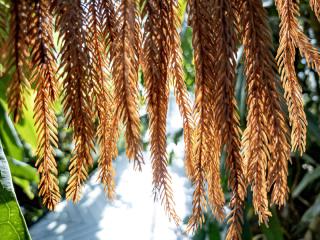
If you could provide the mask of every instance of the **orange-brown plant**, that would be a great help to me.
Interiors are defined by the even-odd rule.
[[[109,70],[110,50],[111,44],[114,40],[112,34],[114,26],[114,15],[111,4],[107,5],[108,1],[95,0],[91,0],[87,3],[88,19],[88,47],[91,53],[91,63],[92,65],[91,76],[94,87],[95,104],[97,109],[97,113],[99,121],[97,132],[97,137],[99,142],[100,148],[99,169],[100,167],[99,178],[104,186],[108,196],[111,200],[114,196],[114,178],[115,172],[112,165],[113,158],[116,157],[117,149],[116,150],[117,132],[117,128],[113,128],[113,124],[119,124],[114,113],[115,109],[114,107],[113,92],[111,81],[111,75]],[[112,31],[105,31],[105,25],[110,26],[111,24]]]
[[[204,212],[209,205],[215,217],[220,220],[224,219],[225,198],[221,184],[221,162],[223,150],[226,154],[225,167],[231,194],[227,239],[241,239],[243,210],[247,186],[251,187],[253,194],[253,205],[261,223],[267,223],[270,215],[268,193],[272,203],[283,207],[288,197],[287,174],[291,151],[305,152],[307,121],[303,106],[302,90],[295,72],[294,63],[297,48],[310,67],[320,74],[320,55],[298,24],[299,4],[294,0],[275,0],[280,19],[280,42],[276,58],[274,58],[271,32],[267,21],[267,14],[260,0],[188,0],[188,22],[193,31],[192,42],[194,50],[195,80],[195,101],[192,109],[184,79],[179,33],[180,24],[178,0],[84,0],[18,0],[10,2],[10,13],[7,6],[0,2],[0,38],[0,56],[1,60],[6,59],[4,66],[7,74],[13,75],[8,90],[8,108],[15,122],[19,121],[24,103],[24,95],[33,83],[36,92],[34,112],[38,141],[36,165],[40,174],[39,193],[48,209],[54,209],[60,199],[54,150],[58,146],[56,117],[52,105],[59,95],[58,83],[62,83],[62,100],[67,123],[73,130],[75,146],[69,168],[70,176],[66,192],[67,199],[79,201],[81,188],[93,163],[94,137],[100,146],[99,167],[99,178],[103,184],[109,198],[114,198],[115,189],[113,161],[117,156],[117,145],[120,123],[124,124],[127,156],[140,171],[143,164],[139,111],[139,66],[143,71],[143,81],[147,94],[154,193],[162,202],[169,217],[178,223],[179,219],[175,209],[166,149],[166,124],[171,82],[183,120],[186,173],[194,186],[192,214],[186,230],[193,231],[201,227],[204,221]],[[247,111],[246,126],[242,135],[235,96],[236,57],[239,44],[243,44],[247,97]],[[318,19],[320,18],[319,1],[311,0],[310,5]],[[59,36],[58,47],[53,44],[53,21]],[[291,138],[286,114],[285,102],[288,106]],[[58,51],[59,66],[57,70],[55,46]],[[10,14],[10,27],[5,17]],[[98,121],[97,129],[93,126],[96,117]],[[284,93],[282,97],[281,83]]]
[[[7,26],[8,12],[8,8],[5,4],[1,2],[0,5],[0,59],[2,63],[4,56],[4,44],[6,40],[7,34],[8,36],[7,30]],[[0,73],[1,75],[1,71]]]
[[[172,11],[172,1],[168,0],[147,0],[143,10],[143,14],[146,18],[143,48],[143,69],[148,103],[147,107],[149,115],[150,121],[149,125],[151,138],[151,152],[153,176],[153,182],[155,198],[160,197],[169,216],[172,219],[177,223],[180,221],[175,211],[171,185],[171,178],[168,172],[167,167],[168,161],[166,153],[166,123],[168,106],[169,94],[170,61],[169,57],[172,53],[172,41],[168,33],[172,30],[170,23],[175,14]]]
[[[8,106],[9,110],[13,115],[14,122],[18,122],[21,117],[21,113],[24,103],[24,95],[26,90],[30,88],[30,84],[26,76],[28,64],[27,59],[29,55],[28,48],[27,38],[28,34],[27,32],[28,26],[27,22],[28,14],[28,5],[27,1],[23,0],[18,0],[13,2],[11,6],[11,10],[10,29],[9,36],[5,45],[8,50],[6,54],[6,71],[8,72],[13,69],[12,81],[11,81],[7,92],[8,100]]]
[[[235,1],[215,0],[214,4],[215,44],[217,50],[216,53],[216,61],[214,68],[216,87],[216,95],[214,105],[215,120],[217,123],[217,130],[216,135],[221,136],[220,149],[225,146],[227,156],[225,161],[227,170],[229,171],[229,186],[232,192],[232,197],[230,201],[231,211],[229,215],[229,220],[230,228],[228,234],[227,239],[235,239],[237,235],[241,234],[242,212],[242,207],[246,192],[243,159],[240,153],[240,136],[241,132],[239,122],[239,118],[234,94],[236,67],[236,55],[237,33],[236,16],[237,10],[235,5]],[[218,158],[220,155],[216,155]]]
[[[176,101],[179,107],[180,112],[183,118],[184,139],[185,147],[185,163],[186,173],[192,180],[192,174],[194,170],[193,161],[192,149],[193,143],[193,135],[194,125],[190,101],[189,96],[186,85],[184,81],[184,75],[182,65],[182,54],[180,45],[179,26],[181,25],[178,13],[179,7],[177,1],[170,1],[169,12],[171,21],[169,22],[170,26],[169,26],[171,34],[170,45],[172,51],[171,58],[169,62],[169,69],[172,73],[171,79],[173,79],[174,91],[176,97]]]
[[[119,117],[125,125],[126,153],[129,159],[133,159],[135,167],[141,171],[143,165],[142,148],[140,137],[140,122],[138,108],[139,93],[138,88],[138,75],[140,54],[141,42],[141,36],[139,15],[137,2],[134,0],[122,0],[117,12],[116,26],[119,28],[113,44],[112,56],[113,60],[112,69],[115,91],[115,97],[116,117]]]
[[[52,17],[49,10],[50,6],[50,1],[46,0],[35,0],[32,5],[32,10],[29,17],[30,25],[30,39],[33,39],[33,44],[31,51],[32,77],[31,81],[36,83],[37,92],[35,100],[34,115],[35,123],[38,136],[38,143],[37,154],[38,158],[36,165],[40,174],[39,193],[43,198],[43,202],[48,208],[52,210],[60,200],[60,196],[57,175],[58,175],[57,164],[54,157],[54,152],[53,147],[58,148],[57,123],[52,104],[56,100],[58,92],[56,75],[55,50],[53,39]]]
[[[216,126],[214,120],[212,109],[212,104],[214,100],[214,76],[212,66],[214,66],[214,58],[215,50],[214,46],[213,19],[209,1],[204,1],[190,0],[189,5],[190,9],[189,14],[189,23],[193,30],[193,42],[196,76],[196,81],[194,113],[196,127],[194,131],[194,171],[192,174],[192,178],[195,189],[193,196],[193,206],[192,215],[188,224],[188,230],[194,230],[201,226],[204,220],[203,210],[206,210],[205,185],[207,180],[207,176],[210,175],[210,171],[213,157],[213,154],[218,154],[218,139],[215,139],[213,135]],[[218,190],[220,183],[220,179],[219,182],[211,182],[210,184],[215,185]]]
[[[83,183],[86,179],[88,174],[88,169],[93,165],[93,160],[90,152],[93,148],[94,129],[92,121],[93,117],[91,92],[90,71],[90,58],[87,44],[86,43],[86,30],[84,26],[84,19],[85,13],[81,1],[66,0],[58,0],[54,2],[53,7],[57,16],[56,22],[59,32],[59,37],[62,42],[61,51],[61,63],[59,68],[64,72],[60,75],[63,80],[63,88],[64,96],[63,101],[67,122],[73,128],[75,145],[74,154],[69,165],[70,173],[70,177],[68,182],[68,186],[66,190],[66,198],[74,201],[79,201],[81,189]]]
[[[247,100],[248,111],[247,118],[247,127],[244,132],[242,142],[244,160],[246,164],[246,175],[248,184],[250,184],[253,194],[253,205],[255,210],[259,217],[259,222],[263,222],[267,223],[268,217],[272,215],[268,208],[267,189],[266,177],[267,169],[267,164],[270,158],[268,146],[271,138],[268,128],[268,122],[265,109],[266,104],[270,99],[269,89],[266,87],[268,81],[274,81],[272,55],[270,51],[270,32],[266,23],[266,13],[260,1],[244,0],[241,7],[241,17],[242,35],[244,47],[246,70],[245,68],[248,95]]]

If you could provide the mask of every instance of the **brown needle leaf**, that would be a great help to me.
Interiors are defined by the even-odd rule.
[[[136,1],[134,0],[122,0],[118,9],[116,25],[118,26],[118,33],[113,45],[113,60],[112,71],[115,88],[116,108],[116,114],[125,125],[126,153],[129,159],[134,159],[134,167],[141,170],[143,162],[140,135],[140,121],[138,109],[138,98],[139,94],[138,87],[138,81],[139,59],[141,43],[141,37],[139,19]]]
[[[59,68],[62,73],[64,96],[63,103],[67,121],[70,126],[73,127],[75,144],[74,155],[71,160],[69,168],[70,170],[70,177],[68,182],[68,186],[66,190],[66,197],[74,202],[79,201],[82,184],[87,178],[89,168],[94,163],[90,152],[93,148],[94,129],[92,122],[93,117],[91,93],[90,70],[89,52],[87,47],[86,38],[86,32],[84,26],[84,21],[85,13],[82,5],[80,1],[66,0],[57,0],[52,4],[57,17],[56,24],[59,30],[59,37],[62,42],[61,53],[61,63]]]

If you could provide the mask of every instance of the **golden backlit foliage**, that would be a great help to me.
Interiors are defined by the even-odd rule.
[[[109,198],[114,198],[115,190],[113,161],[117,156],[117,143],[122,126],[126,143],[126,154],[137,170],[142,170],[145,160],[152,163],[154,197],[160,199],[170,219],[179,225],[180,219],[176,212],[166,150],[166,125],[170,88],[172,86],[183,121],[186,174],[194,186],[192,214],[186,230],[195,231],[204,223],[204,214],[208,205],[217,219],[222,221],[227,218],[229,229],[226,239],[241,239],[243,208],[247,187],[251,186],[253,206],[260,222],[267,224],[270,216],[268,193],[271,197],[270,202],[279,206],[284,205],[288,196],[287,177],[291,151],[305,152],[307,123],[303,105],[302,90],[295,73],[294,62],[297,48],[311,68],[320,73],[320,55],[298,24],[299,4],[294,0],[275,0],[280,18],[280,42],[277,54],[273,56],[272,38],[267,13],[260,0],[188,0],[188,25],[193,29],[192,43],[194,52],[195,76],[195,99],[192,107],[184,80],[179,32],[181,27],[178,0],[53,0],[17,0],[9,2],[10,11],[3,10],[5,6],[0,5],[0,32],[8,34],[0,34],[0,57],[7,72],[13,75],[7,93],[9,110],[15,122],[23,118],[24,94],[34,87],[36,92],[34,112],[35,124],[38,136],[37,159],[36,165],[40,174],[39,193],[48,209],[53,210],[61,198],[57,178],[58,173],[54,149],[58,147],[57,124],[53,105],[61,93],[67,125],[73,130],[73,138],[75,145],[69,167],[70,175],[66,192],[66,199],[76,202],[80,199],[82,187],[93,164],[92,152],[96,140],[100,148],[99,165],[99,176]],[[235,92],[237,50],[243,45],[247,98],[247,116],[245,130],[241,132]],[[151,159],[143,159],[139,110],[139,75],[140,67],[143,74],[149,120]],[[226,152],[225,168],[228,175],[228,185],[232,195],[229,205],[231,210],[227,217],[224,211],[225,199],[221,184],[221,153]],[[320,6],[318,1],[313,0],[309,2],[316,15],[320,19]],[[55,30],[58,35],[58,45],[54,44],[53,34]],[[10,22],[5,20],[10,14]]]

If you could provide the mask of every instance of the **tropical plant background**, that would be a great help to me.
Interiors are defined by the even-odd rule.
[[[286,206],[280,209],[272,208],[273,215],[268,226],[259,225],[252,206],[250,196],[247,198],[245,207],[243,239],[268,239],[272,240],[283,239],[320,239],[320,120],[320,85],[319,76],[307,66],[306,61],[297,54],[295,63],[298,77],[303,88],[304,103],[308,121],[307,144],[307,151],[301,156],[292,153],[292,162],[289,168],[289,177],[288,181],[290,193]],[[37,192],[39,177],[34,166],[35,162],[36,136],[32,112],[34,95],[32,92],[26,96],[27,101],[23,119],[15,125],[8,114],[6,92],[11,76],[1,74],[2,66],[0,61],[0,138],[4,153],[0,152],[0,223],[7,220],[3,217],[8,208],[14,209],[15,219],[19,222],[21,234],[28,240],[28,234],[21,215],[22,211],[27,227],[29,227],[43,217],[48,211],[42,204]],[[56,151],[56,159],[58,164],[60,189],[65,189],[68,177],[67,170],[73,146],[71,133],[64,122],[62,106],[57,102],[55,106],[58,118],[59,134],[59,147]],[[183,62],[187,85],[191,95],[194,91],[194,77],[193,54],[191,40],[192,32],[184,19],[181,35],[181,41],[183,52]],[[307,35],[316,46],[320,47],[320,25],[309,6],[308,1],[304,0],[300,2],[300,23]],[[245,78],[244,80],[242,54],[240,49],[238,58],[236,93],[241,119],[241,126],[245,126],[246,113]],[[226,231],[226,223],[217,223],[209,213],[206,216],[207,220],[202,229],[197,232],[193,238],[197,240],[214,239],[220,239],[222,233]],[[279,40],[279,19],[273,0],[263,2],[269,14],[269,20],[273,33],[274,48],[276,51]],[[0,224],[0,237],[10,233],[10,229],[4,225]],[[167,136],[177,142],[182,136],[182,129],[173,135]],[[7,162],[9,166],[15,191],[10,187],[10,177],[5,167]],[[181,0],[181,17],[185,16],[186,1]],[[147,116],[142,116],[143,129],[145,134],[148,121]],[[120,151],[124,151],[124,140],[120,139],[119,147]],[[223,186],[227,193],[227,177],[224,175]],[[174,154],[170,154],[170,160],[175,161]],[[141,96],[141,105],[145,104],[145,99]],[[20,207],[21,213],[15,201],[15,195]],[[95,170],[97,163],[95,158],[95,164],[91,171]],[[0,38],[5,37],[3,32],[0,32]],[[148,149],[148,141],[143,148]]]

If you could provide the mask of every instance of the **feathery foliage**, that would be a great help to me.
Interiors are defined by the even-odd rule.
[[[28,50],[27,36],[28,36],[27,30],[28,6],[26,0],[17,0],[12,3],[11,8],[10,31],[7,41],[6,45],[8,49],[6,64],[6,71],[14,71],[12,78],[13,78],[8,89],[7,95],[8,97],[8,105],[10,113],[12,113],[14,121],[16,122],[20,121],[22,108],[24,104],[24,93],[29,87],[30,89],[30,84],[26,76],[26,70],[28,63],[26,61],[29,55]]]
[[[118,123],[115,112],[113,96],[113,92],[109,67],[110,55],[110,49],[114,36],[105,31],[105,25],[111,26],[113,32],[114,24],[114,15],[111,4],[107,5],[109,1],[92,0],[87,3],[88,19],[88,47],[91,53],[92,69],[91,75],[94,86],[95,104],[96,105],[99,122],[97,133],[100,148],[99,169],[100,167],[99,178],[104,185],[107,195],[111,200],[114,196],[114,170],[112,166],[112,161],[117,155],[116,143],[118,134],[117,133],[117,127],[112,127]]]
[[[166,119],[168,107],[169,92],[170,62],[170,57],[172,53],[172,41],[168,33],[172,31],[172,27],[170,23],[174,20],[175,14],[172,10],[173,1],[167,0],[147,0],[143,10],[143,15],[146,15],[145,32],[143,46],[143,66],[145,85],[147,90],[148,110],[150,120],[151,152],[153,175],[153,181],[155,198],[160,197],[168,214],[177,224],[180,221],[174,209],[174,203],[172,194],[171,179],[167,169],[167,165],[168,161],[166,153]]]
[[[194,136],[194,164],[193,183],[195,186],[195,190],[193,196],[193,206],[192,215],[188,223],[189,227],[188,230],[194,230],[201,226],[204,219],[203,212],[206,208],[205,191],[205,186],[207,179],[208,169],[211,169],[210,157],[210,153],[217,154],[218,148],[219,147],[213,136],[215,126],[213,121],[212,106],[214,87],[214,77],[211,66],[214,66],[214,50],[213,20],[209,1],[204,1],[190,0],[189,5],[190,9],[189,14],[189,23],[193,30],[193,38],[194,56],[196,75],[196,82],[195,97],[194,114],[196,126]],[[219,183],[211,182],[212,186],[219,187]],[[212,172],[212,174],[216,174],[216,172]]]
[[[215,6],[214,19],[216,37],[215,37],[216,55],[217,62],[214,67],[214,71],[216,75],[216,91],[217,95],[215,99],[214,108],[215,117],[218,127],[219,132],[217,133],[221,138],[220,148],[225,145],[227,154],[226,163],[226,167],[229,172],[229,186],[232,192],[232,198],[230,201],[231,210],[228,221],[231,226],[228,233],[227,239],[235,239],[241,233],[242,213],[242,206],[246,191],[244,175],[244,166],[242,157],[240,153],[240,136],[241,132],[239,122],[239,118],[234,94],[235,82],[236,60],[237,29],[236,22],[236,7],[233,1],[219,0],[214,1]]]
[[[320,19],[320,2],[317,0],[311,0],[309,1],[311,9],[313,10],[315,14],[319,21]]]
[[[242,12],[241,16],[242,34],[244,46],[246,69],[245,69],[247,81],[248,96],[247,101],[248,108],[247,123],[247,127],[244,132],[242,143],[243,147],[244,159],[247,168],[246,173],[248,182],[251,186],[253,193],[253,204],[256,212],[259,216],[259,222],[267,223],[268,217],[272,215],[268,209],[267,188],[266,178],[267,168],[267,164],[270,159],[270,152],[268,147],[271,140],[270,132],[268,130],[268,125],[269,121],[267,113],[265,110],[267,101],[270,101],[270,90],[267,86],[268,81],[274,81],[275,74],[273,67],[272,54],[270,51],[271,35],[266,20],[266,13],[262,6],[262,3],[258,1],[244,0],[241,8]]]
[[[297,4],[290,0],[286,1],[277,1],[276,3],[279,13],[281,21],[280,24],[280,45],[278,50],[277,59],[282,82],[285,92],[285,97],[288,103],[290,124],[292,127],[291,138],[293,150],[299,150],[301,153],[304,152],[306,139],[306,124],[307,126],[306,117],[303,109],[302,90],[295,75],[294,62],[297,36],[299,33],[303,34],[299,28],[296,17],[298,9],[297,8]]]
[[[34,115],[38,138],[38,147],[37,151],[38,159],[36,165],[41,176],[39,186],[40,190],[39,193],[43,198],[44,203],[50,210],[54,209],[56,204],[60,201],[60,195],[57,177],[58,173],[57,166],[54,156],[54,152],[53,147],[58,148],[57,127],[57,123],[52,104],[56,100],[58,92],[57,85],[57,81],[55,76],[56,70],[55,56],[53,39],[52,18],[50,14],[50,2],[46,0],[34,0],[29,18],[30,23],[30,39],[33,39],[31,53],[31,62],[33,71],[31,81],[36,83],[37,88],[37,92],[35,100]]]
[[[122,0],[118,9],[116,23],[119,29],[119,31],[113,45],[113,52],[114,52],[112,69],[115,88],[116,108],[116,115],[121,119],[125,126],[126,152],[129,159],[134,159],[134,164],[136,168],[140,170],[142,169],[143,159],[141,151],[140,130],[140,122],[138,110],[138,76],[141,41],[140,24],[136,0]]]
[[[0,57],[1,63],[4,56],[2,55],[6,54],[4,52],[4,43],[8,34],[7,30],[8,28],[7,24],[8,25],[7,21],[8,17],[8,9],[5,4],[1,2],[0,5]]]
[[[143,82],[147,97],[154,193],[161,201],[169,218],[178,224],[180,220],[176,212],[168,166],[168,158],[166,148],[166,124],[171,82],[183,121],[186,174],[194,186],[192,214],[187,227],[188,232],[196,230],[204,223],[204,214],[208,204],[217,220],[225,220],[225,198],[221,184],[221,160],[225,151],[225,172],[228,176],[228,184],[231,194],[227,239],[241,239],[243,208],[247,186],[251,186],[254,208],[260,223],[267,223],[270,216],[268,193],[272,204],[283,206],[288,197],[287,177],[291,151],[304,152],[306,147],[307,122],[303,104],[302,90],[295,72],[294,63],[297,49],[310,67],[320,74],[320,55],[299,25],[299,3],[294,0],[275,0],[280,19],[280,44],[274,59],[271,31],[267,21],[267,13],[260,0],[188,0],[188,22],[192,30],[192,44],[194,52],[195,78],[195,101],[192,109],[184,77],[179,31],[181,26],[178,0],[76,0],[16,0],[6,4],[0,1],[0,59],[6,62],[0,64],[12,78],[8,90],[8,108],[15,122],[20,121],[24,100],[24,95],[34,87],[35,93],[34,117],[38,138],[36,165],[40,174],[39,193],[48,209],[53,210],[60,199],[54,148],[58,148],[57,125],[53,103],[59,99],[61,82],[62,100],[66,122],[73,130],[74,150],[69,166],[70,176],[66,192],[66,199],[76,201],[80,199],[81,188],[94,161],[91,153],[94,149],[95,137],[100,148],[100,155],[98,161],[100,179],[109,198],[114,198],[115,189],[113,161],[117,156],[117,142],[123,125],[126,145],[126,154],[136,169],[141,170],[144,163],[140,135],[139,96],[139,69],[141,64],[143,75]],[[243,134],[241,129],[235,93],[238,45],[243,44],[247,99],[247,116]],[[311,0],[310,6],[320,20],[319,1]],[[58,33],[58,47],[53,43],[53,27]],[[286,103],[288,107],[288,118],[286,112]],[[6,18],[10,14],[10,23]],[[97,118],[97,128],[94,123]],[[291,137],[288,122],[291,127]]]
[[[172,34],[170,35],[171,39],[171,52],[172,50],[171,59],[169,65],[171,69],[173,81],[174,88],[174,92],[176,97],[176,101],[179,107],[180,112],[183,118],[184,139],[185,147],[185,157],[186,173],[192,180],[192,174],[194,170],[193,161],[192,149],[193,143],[193,135],[194,125],[190,101],[188,92],[184,80],[184,75],[182,67],[182,56],[180,44],[180,38],[178,30],[179,29],[180,21],[178,13],[179,7],[177,1],[171,1],[169,6],[170,22],[169,30]]]
[[[63,87],[64,97],[63,102],[67,121],[74,131],[74,138],[75,144],[74,155],[71,160],[69,168],[70,170],[70,176],[66,193],[67,199],[78,201],[80,197],[80,193],[83,182],[86,181],[88,169],[94,163],[90,152],[93,148],[94,130],[92,120],[93,117],[91,93],[90,89],[91,85],[90,78],[90,58],[86,41],[86,30],[84,26],[85,13],[81,2],[69,0],[67,1],[57,0],[54,4],[54,9],[57,16],[56,22],[59,32],[59,37],[63,42],[60,53],[61,57],[61,64],[59,68],[64,70],[60,77],[63,78]]]

